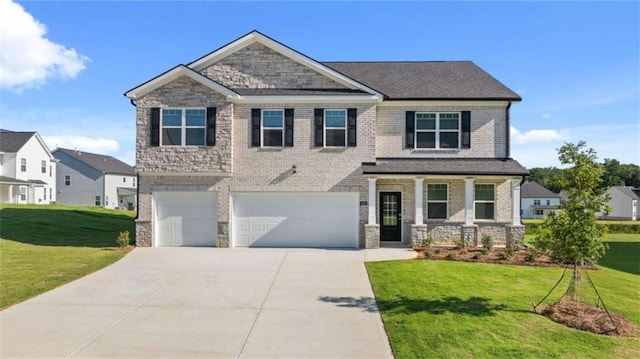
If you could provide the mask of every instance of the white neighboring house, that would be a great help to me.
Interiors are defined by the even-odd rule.
[[[1,129],[0,134],[0,202],[5,203],[30,204],[50,204],[56,202],[56,160],[41,137],[37,132],[17,132]]]
[[[561,196],[555,193],[535,182],[531,181],[524,183],[521,187],[521,198],[522,218],[528,219],[545,218],[550,212],[554,212],[558,210],[560,203]]]
[[[611,208],[611,212],[606,217],[601,214],[601,218],[623,220],[636,220],[640,219],[640,188],[635,188],[628,186],[613,186],[607,190],[607,194],[611,197],[607,204]]]
[[[136,205],[136,177],[135,168],[113,157],[63,148],[58,148],[53,151],[53,155],[58,159],[58,197],[58,203],[87,206],[99,206],[112,209],[123,209],[134,210]]]

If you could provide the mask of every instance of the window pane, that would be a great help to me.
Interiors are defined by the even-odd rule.
[[[416,147],[419,148],[435,148],[435,132],[420,132],[416,133]]]
[[[282,141],[283,141],[282,137],[283,131],[281,130],[266,130],[266,129],[263,131],[264,135],[263,142],[263,146],[271,146],[280,147],[283,145]]]
[[[182,110],[164,109],[162,111],[162,125],[165,126],[181,126],[182,120],[181,122]]]
[[[186,126],[205,126],[206,122],[206,114],[204,109],[193,109],[189,110],[190,109],[186,110]]]
[[[445,203],[428,203],[428,218],[431,219],[446,219],[447,217],[447,204]]]
[[[440,123],[440,129],[443,130],[449,130],[453,129],[455,130],[459,129],[459,122],[457,118],[455,119],[445,119],[441,118]]]
[[[181,145],[181,129],[179,128],[163,128],[162,135],[162,145],[168,146],[173,145]]]
[[[494,219],[494,203],[475,203],[475,218],[478,219]]]
[[[447,195],[447,185],[443,184],[431,184],[429,185],[428,186],[428,200],[437,200],[446,201],[448,196]]]
[[[346,130],[327,129],[326,132],[325,146],[332,147],[344,147],[346,144],[345,140],[345,136]]]
[[[478,200],[489,201],[493,201],[494,199],[494,186],[489,184],[478,184],[476,185],[475,186],[475,199]]]
[[[458,132],[441,132],[440,135],[440,145],[439,143],[440,148],[458,148],[458,140],[459,136]]]
[[[421,130],[435,130],[436,126],[436,114],[426,113],[417,113],[416,116],[416,129]]]
[[[264,110],[263,113],[263,128],[283,128],[283,111]]]
[[[325,110],[325,127],[345,127],[346,119],[346,111],[342,110]]]
[[[204,146],[205,142],[205,129],[203,128],[187,128],[186,131],[186,145],[199,146]]]

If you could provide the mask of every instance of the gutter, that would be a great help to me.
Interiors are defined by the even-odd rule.
[[[135,107],[137,107],[137,105],[134,99],[130,99],[131,106],[132,105]]]
[[[513,102],[509,101],[507,106],[505,110],[506,128],[506,139],[505,143],[506,148],[505,155],[506,158],[510,158],[510,108]]]

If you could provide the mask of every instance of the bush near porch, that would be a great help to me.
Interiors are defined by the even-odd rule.
[[[598,220],[597,223],[604,225],[608,229],[608,233],[615,234],[640,234],[640,222],[636,221],[626,221],[604,220]],[[523,223],[525,224],[526,234],[536,234],[538,229],[540,225],[543,221],[543,219],[523,219]]]

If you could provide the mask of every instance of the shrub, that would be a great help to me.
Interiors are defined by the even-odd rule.
[[[479,251],[483,254],[481,255],[486,255],[490,252],[485,248],[484,248]]]
[[[125,231],[120,232],[116,240],[117,244],[122,248],[124,248],[128,246],[130,242],[130,240],[129,231],[125,230]]]
[[[509,260],[512,258],[513,254],[513,252],[509,250],[504,250],[506,251],[500,252],[499,257],[502,260]]]
[[[527,262],[535,262],[537,258],[537,255],[535,251],[531,251],[527,253],[526,253],[524,257],[524,260]]]
[[[481,252],[476,252],[472,257],[472,259],[481,259],[483,255]]]
[[[457,258],[457,254],[453,252],[451,253],[449,253],[446,257],[447,259],[452,260],[456,260]]]
[[[490,251],[493,247],[494,244],[492,235],[488,233],[487,233],[483,235],[481,241],[484,248]]]

